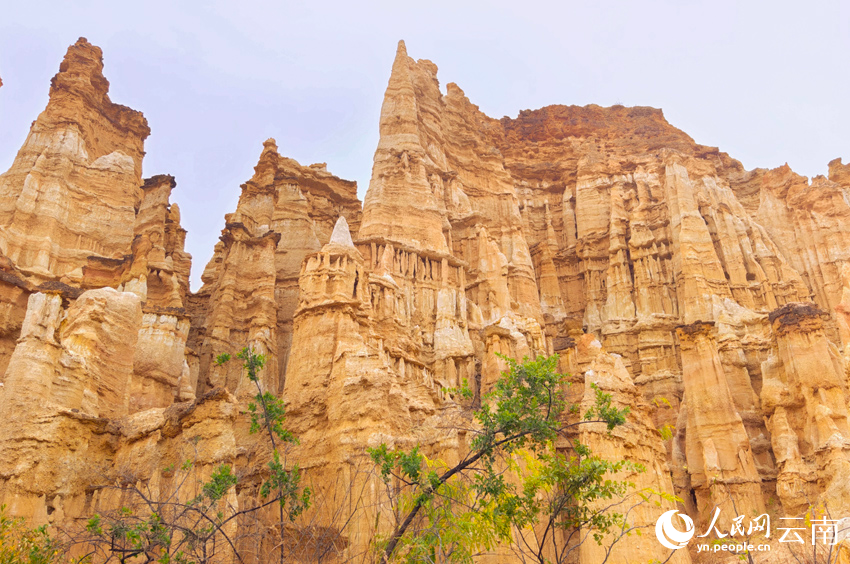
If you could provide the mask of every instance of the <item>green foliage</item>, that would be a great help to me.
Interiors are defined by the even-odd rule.
[[[237,354],[237,358],[243,359],[243,366],[247,371],[248,378],[254,382],[258,382],[258,372],[264,367],[265,361],[265,355],[257,354],[253,351],[253,348],[245,347]]]
[[[238,483],[238,478],[229,464],[219,465],[205,482],[191,478],[196,471],[192,458],[179,465],[171,464],[162,470],[163,475],[171,480],[174,489],[168,492],[161,487],[154,495],[137,487],[132,489],[134,505],[91,517],[86,524],[88,542],[107,552],[106,559],[117,556],[120,561],[137,557],[161,564],[205,563],[220,557],[221,549],[225,548],[241,562],[234,539],[228,536],[226,526],[237,517],[276,502],[280,507],[281,535],[285,514],[291,521],[310,506],[311,490],[301,486],[301,472],[297,465],[288,470],[279,447],[283,445],[297,443],[297,439],[285,426],[285,404],[271,392],[263,391],[259,375],[265,364],[265,357],[245,347],[237,355],[249,380],[255,384],[257,392],[249,406],[252,433],[265,433],[271,445],[272,459],[268,465],[269,475],[260,485],[259,493],[267,502],[241,510],[228,504],[227,495]],[[231,354],[225,353],[217,356],[215,362],[220,367],[231,360]],[[188,491],[180,492],[181,488],[196,488],[197,495],[185,501]],[[18,564],[11,562],[0,561],[0,564]]]
[[[456,396],[461,399],[468,401],[474,399],[474,393],[469,387],[468,379],[464,378],[460,388],[443,388],[443,392],[451,396]]]
[[[532,491],[536,497],[543,491],[546,502],[542,513],[552,520],[552,525],[565,530],[581,527],[591,530],[597,543],[601,543],[604,536],[615,527],[621,528],[626,525],[625,516],[619,512],[601,512],[595,509],[597,502],[623,497],[629,488],[634,488],[634,483],[609,479],[605,476],[622,472],[637,473],[646,471],[643,466],[624,460],[613,462],[605,460],[593,455],[588,447],[576,441],[572,443],[575,455],[569,457],[551,448],[534,458],[525,458],[526,466],[529,470],[524,477],[524,487],[527,493]]]
[[[110,552],[118,554],[121,561],[139,555],[146,555],[149,561],[155,561],[161,564],[167,564],[173,562],[188,562],[182,550],[175,551],[171,550],[174,539],[175,528],[169,520],[156,512],[151,512],[144,516],[136,516],[134,511],[128,508],[121,508],[115,516],[105,518],[97,514],[88,520],[86,528],[87,532],[96,537],[109,538]]]
[[[595,383],[591,383],[590,386],[595,392],[596,398],[596,404],[585,413],[584,419],[588,421],[596,420],[605,422],[609,431],[613,430],[613,428],[624,423],[626,415],[631,411],[628,406],[619,411],[611,405],[611,395],[603,392]]]
[[[60,552],[62,548],[59,543],[48,534],[46,526],[31,528],[27,527],[24,518],[9,517],[6,513],[6,505],[1,505],[0,510],[0,564],[53,564],[61,560]]]
[[[477,423],[467,456],[454,466],[426,457],[417,446],[409,450],[391,450],[384,444],[367,450],[385,482],[402,488],[397,507],[402,517],[392,533],[377,540],[385,562],[448,562],[469,563],[477,552],[492,549],[497,542],[513,543],[513,531],[534,525],[543,517],[550,520],[547,531],[577,527],[590,528],[598,543],[613,528],[626,526],[624,514],[594,510],[597,501],[621,497],[631,484],[605,477],[619,472],[642,472],[643,468],[625,461],[609,462],[594,456],[587,447],[565,436],[565,429],[584,423],[604,423],[609,431],[624,423],[629,409],[618,409],[612,405],[612,398],[593,384],[595,403],[573,424],[566,423],[568,415],[579,413],[578,405],[568,405],[564,393],[569,385],[565,376],[557,372],[558,356],[542,357],[521,362],[502,356],[508,367],[472,415]],[[554,447],[558,440],[571,442],[573,455],[568,456]]]
[[[674,434],[676,429],[675,425],[669,424],[665,424],[657,430],[661,436],[662,440],[666,441],[672,438]]]
[[[251,417],[250,433],[267,432],[272,445],[272,459],[268,464],[270,472],[269,477],[261,484],[260,493],[263,498],[269,497],[275,491],[281,508],[281,521],[285,510],[290,521],[294,519],[310,506],[311,491],[308,487],[300,488],[301,472],[297,464],[288,471],[281,459],[278,443],[285,444],[297,444],[298,440],[293,433],[284,427],[285,415],[285,406],[283,401],[270,392],[262,390],[259,379],[259,372],[265,364],[265,356],[256,353],[250,348],[245,347],[237,354],[237,358],[243,360],[243,366],[249,379],[256,384],[257,393],[248,407]]]
[[[407,479],[408,483],[418,481],[420,476],[422,463],[426,459],[420,454],[418,445],[409,452],[399,451],[390,451],[385,444],[381,444],[378,448],[367,448],[367,451],[374,463],[380,467],[382,478],[386,481],[388,481],[390,474],[394,468],[398,467],[399,475]]]
[[[103,534],[103,530],[101,524],[101,516],[98,514],[96,514],[87,521],[86,530],[92,534],[99,536]]]
[[[250,433],[256,433],[269,428],[281,442],[286,443],[298,444],[298,439],[288,430],[283,427],[283,422],[285,418],[285,413],[284,402],[269,392],[255,394],[254,401],[249,404],[248,408],[251,414],[251,424]]]
[[[529,445],[535,449],[556,437],[566,405],[562,390],[567,385],[566,376],[557,373],[557,355],[519,363],[502,355],[498,355],[508,364],[510,370],[502,373],[493,390],[485,396],[485,401],[475,414],[475,418],[481,426],[481,430],[471,443],[471,450],[480,452],[485,462],[492,463],[496,454],[501,451],[509,453]]]
[[[237,477],[233,474],[229,465],[221,465],[212,474],[209,481],[202,486],[203,495],[213,503],[224,497],[229,489],[237,484]]]
[[[264,498],[269,496],[271,492],[276,490],[279,503],[282,508],[286,507],[288,517],[290,521],[294,521],[304,510],[310,507],[312,491],[309,487],[300,488],[301,472],[297,464],[290,470],[286,470],[280,459],[279,455],[276,450],[273,455],[273,460],[269,462],[270,476],[261,486],[261,494]]]

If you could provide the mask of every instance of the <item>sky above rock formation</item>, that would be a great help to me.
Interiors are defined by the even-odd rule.
[[[17,2],[3,6],[0,33],[0,172],[8,169],[32,122],[46,105],[49,85],[68,46],[82,35],[103,49],[111,100],[144,112],[153,131],[145,146],[144,175],[173,174],[178,182],[172,198],[181,205],[188,250],[194,257],[193,290],[199,288],[200,266],[209,259],[226,214],[234,210],[242,183],[251,177],[266,138],[275,137],[281,154],[307,164],[326,161],[332,173],[358,182],[361,199],[367,189],[377,140],[380,108],[399,38],[405,40],[411,57],[432,59],[439,67],[440,85],[455,81],[484,113],[496,118],[551,104],[644,105],[663,108],[667,120],[702,144],[720,147],[749,168],[778,166],[786,162],[800,175],[825,174],[827,162],[838,156],[850,161],[847,56],[850,51],[850,3],[826,0],[810,6],[795,2],[674,2],[431,2],[313,3],[310,7],[294,2],[148,2],[131,8],[117,2]]]

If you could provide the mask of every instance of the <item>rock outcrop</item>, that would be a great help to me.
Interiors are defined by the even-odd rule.
[[[129,463],[119,446],[139,438],[122,432],[128,426],[157,414],[179,402],[194,402],[198,363],[186,347],[190,322],[184,308],[189,292],[190,256],[183,250],[186,232],[180,225],[180,209],[168,201],[176,180],[167,175],[141,180],[143,142],[150,132],[142,113],[110,102],[100,49],[81,39],[71,47],[52,82],[48,106],[36,121],[9,171],[0,176],[0,390],[0,490],[0,496],[17,513],[44,523],[76,518],[99,507],[92,503],[92,485],[109,483]],[[153,476],[157,467],[148,467],[140,475]]]
[[[498,377],[500,365],[492,360],[496,351],[518,358],[545,352],[547,347],[540,329],[543,316],[530,253],[524,234],[515,188],[496,147],[479,126],[486,119],[453,83],[444,97],[440,91],[433,62],[412,60],[400,42],[382,109],[381,134],[370,184],[364,202],[363,220],[357,243],[375,243],[377,253],[386,241],[402,249],[411,248],[462,267],[457,269],[466,298],[454,315],[471,324],[470,338],[474,339],[483,366],[480,375],[485,388]]]
[[[618,427],[609,433],[604,423],[592,423],[583,427],[578,437],[580,442],[590,448],[593,454],[609,461],[627,460],[643,467],[644,472],[636,472],[626,469],[613,478],[633,484],[621,500],[614,500],[616,512],[629,516],[629,525],[640,530],[654,527],[660,513],[676,507],[672,500],[674,488],[666,462],[666,452],[650,416],[651,405],[640,395],[620,356],[607,353],[594,335],[588,334],[581,337],[570,354],[564,355],[565,364],[572,374],[580,375],[573,383],[581,388],[580,405],[584,413],[595,406],[596,391],[591,385],[605,393],[611,394],[613,405],[620,409],[628,407],[630,411],[626,424]],[[629,538],[627,552],[616,551],[612,556],[616,560],[626,554],[632,555],[639,554],[644,561],[669,559],[674,564],[690,562],[685,551],[677,551],[672,555],[650,534]],[[580,546],[581,562],[603,562],[616,533],[612,533],[602,544],[586,541]],[[594,507],[601,509],[612,502],[604,499]],[[655,492],[651,497],[646,493],[650,491]],[[587,536],[591,531],[581,531]]]
[[[201,390],[223,385],[234,392],[239,384],[238,368],[218,368],[211,362],[214,356],[250,345],[268,357],[266,374],[268,387],[277,392],[284,384],[284,372],[292,342],[293,318],[298,302],[298,280],[304,258],[328,242],[338,217],[346,217],[352,225],[359,226],[361,210],[356,194],[356,183],[331,175],[324,164],[301,166],[296,161],[281,156],[273,139],[265,142],[253,177],[244,185],[236,212],[225,216],[226,226],[202,277],[204,285],[192,299],[191,311],[194,318],[192,341],[200,352]]]
[[[5,497],[15,513],[46,518],[46,495],[67,497],[71,493],[80,493],[82,483],[93,479],[98,471],[109,465],[109,459],[103,456],[103,434],[110,421],[128,416],[134,351],[142,318],[140,300],[136,295],[105,288],[85,292],[65,311],[60,295],[37,293],[31,296],[18,345],[11,359],[0,397],[0,409],[4,422],[0,432],[0,475],[4,480]]]
[[[814,304],[789,304],[770,314],[775,342],[768,358],[762,363],[763,381],[761,397],[778,469],[776,492],[786,511],[796,514],[803,512],[812,504],[823,505],[836,515],[846,515],[850,509],[850,430],[848,426],[848,391],[844,364],[835,344],[827,339],[824,329],[823,313]]]
[[[366,446],[420,446],[429,457],[455,461],[465,450],[464,409],[447,390],[468,382],[479,402],[505,367],[495,352],[516,358],[559,352],[562,370],[572,374],[574,400],[587,407],[593,402],[592,383],[632,410],[627,423],[609,435],[603,426],[588,426],[577,435],[599,455],[644,465],[648,472],[619,476],[635,483],[629,494],[661,492],[663,508],[689,512],[703,531],[718,507],[723,530],[739,515],[799,515],[814,505],[844,515],[850,498],[850,165],[832,160],[828,177],[799,177],[787,167],[750,171],[718,149],[699,145],[652,108],[552,106],[497,120],[486,116],[452,83],[442,93],[432,61],[411,59],[400,42],[384,99],[371,180],[361,209],[356,184],[331,175],[324,164],[304,166],[281,155],[269,139],[203,274],[203,288],[192,294],[179,208],[168,201],[176,180],[169,176],[140,177],[148,126],[140,113],[109,101],[100,50],[82,39],[70,48],[52,84],[50,99],[0,186],[0,503],[40,523],[62,524],[118,503],[114,483],[167,488],[162,468],[185,459],[188,440],[202,476],[223,461],[235,466],[246,484],[227,495],[236,508],[249,505],[269,455],[240,415],[254,391],[237,363],[218,365],[217,356],[250,347],[267,357],[260,388],[284,395],[289,425],[302,442],[289,454],[307,473],[318,497],[307,527],[333,536],[333,549],[346,558],[358,553],[391,518],[380,480],[364,470]],[[667,557],[649,533],[620,539],[608,562]],[[635,526],[651,527],[660,509],[638,502],[630,514]],[[589,544],[579,549],[581,564],[600,560],[599,548]],[[508,549],[496,549],[490,561],[509,561]],[[332,503],[346,504],[345,519]]]
[[[32,126],[29,135],[9,170],[0,176],[0,371],[4,373],[22,325],[28,295],[38,291],[58,292],[74,300],[82,290],[111,287],[138,293],[147,311],[168,311],[173,315],[180,315],[189,290],[190,255],[183,251],[186,232],[180,226],[180,213],[176,204],[169,204],[169,196],[176,183],[171,176],[158,176],[142,181],[143,142],[150,132],[142,113],[110,102],[101,51],[83,38],[69,48],[59,72],[52,80],[48,105]]]
[[[34,123],[10,170],[0,177],[0,250],[26,275],[44,280],[59,280],[68,275],[80,278],[88,257],[94,255],[114,260],[122,259],[133,242],[136,211],[142,199],[141,182],[143,143],[151,131],[141,113],[111,102],[108,96],[109,83],[104,77],[101,51],[82,38],[70,47],[57,75],[52,79],[49,105]]]

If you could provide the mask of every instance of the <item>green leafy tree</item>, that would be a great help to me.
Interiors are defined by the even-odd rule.
[[[609,462],[596,457],[573,437],[577,425],[603,422],[609,431],[624,423],[630,409],[613,407],[610,395],[595,387],[595,404],[583,414],[566,400],[567,377],[557,372],[558,356],[542,357],[520,363],[502,356],[509,366],[472,414],[475,422],[467,454],[454,465],[428,459],[417,446],[409,450],[391,450],[385,444],[367,450],[385,482],[396,484],[401,492],[397,497],[397,522],[390,534],[377,540],[382,562],[471,562],[476,553],[493,549],[497,543],[513,543],[514,533],[545,521],[542,542],[552,542],[555,531],[579,527],[592,527],[598,543],[613,528],[625,525],[624,514],[592,510],[600,501],[622,495],[630,484],[608,479],[606,475],[626,470],[641,471],[640,467],[623,461]],[[453,391],[468,399],[473,396],[466,386]],[[570,444],[571,456],[555,448],[555,444]],[[530,555],[542,563],[547,560],[541,549]]]
[[[298,444],[298,439],[283,426],[285,415],[284,402],[269,391],[264,391],[260,383],[259,373],[265,363],[265,356],[255,353],[252,348],[245,348],[236,356],[242,360],[248,379],[254,383],[257,392],[248,407],[251,417],[251,433],[267,433],[272,450],[272,459],[268,464],[269,474],[260,487],[260,493],[263,498],[268,498],[274,491],[279,507],[279,528],[280,536],[279,561],[284,563],[284,528],[287,521],[292,522],[309,506],[312,492],[310,488],[301,486],[302,474],[297,463],[289,470],[281,457],[283,446],[287,444]],[[217,362],[220,366],[231,358],[225,354],[218,357]]]
[[[156,491],[134,485],[128,487],[133,502],[119,509],[94,515],[87,523],[85,537],[80,540],[94,548],[85,556],[104,560],[135,561],[140,558],[161,564],[206,564],[226,550],[242,563],[238,544],[246,539],[234,536],[238,524],[249,515],[276,504],[279,508],[280,562],[284,562],[283,535],[285,523],[298,517],[310,505],[311,489],[301,486],[301,472],[297,465],[287,469],[282,452],[285,445],[297,442],[297,438],[284,426],[285,412],[283,401],[261,387],[259,376],[266,358],[247,347],[236,355],[241,360],[248,379],[255,384],[257,392],[248,406],[251,421],[250,432],[263,434],[268,438],[272,454],[266,475],[258,489],[262,501],[255,506],[239,510],[227,503],[227,494],[238,482],[238,478],[229,465],[219,465],[205,482],[197,479],[193,459],[186,460],[178,470],[172,465],[162,470],[164,475],[172,476],[173,487],[167,491],[162,488]],[[232,359],[228,353],[217,356],[216,363],[221,365]],[[127,476],[126,483],[135,484],[137,480]]]
[[[0,564],[55,564],[61,560],[62,546],[48,534],[46,526],[31,528],[26,525],[25,519],[18,517],[11,517],[6,514],[6,505],[1,505],[0,510]]]

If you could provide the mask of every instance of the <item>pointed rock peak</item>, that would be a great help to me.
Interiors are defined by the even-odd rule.
[[[389,84],[389,89],[392,89],[395,83],[399,88],[399,82],[408,84],[412,95],[412,84],[410,84],[410,69],[409,64],[411,60],[408,56],[404,42],[400,40],[397,51],[392,67]]]
[[[340,216],[337,221],[334,228],[330,239],[329,244],[333,244],[346,247],[355,248],[351,236],[349,227],[347,221],[344,216]]]
[[[408,57],[401,42],[392,69],[381,110],[379,143],[375,153],[371,181],[364,200],[362,220],[359,233],[359,239],[383,239],[417,249],[448,253],[446,239],[443,233],[445,204],[437,199],[434,186],[430,184],[428,166],[434,156],[428,154],[423,143],[428,134],[422,123],[431,123],[430,112],[422,110],[422,106],[430,108],[432,103],[439,104],[439,88],[435,81],[433,90],[419,91],[414,87],[414,78],[427,84],[429,71]]]
[[[143,141],[150,133],[149,127],[142,113],[121,105],[112,103],[108,97],[109,83],[103,73],[103,54],[100,48],[91,44],[84,38],[80,38],[77,42],[69,47],[57,73],[51,80],[50,97],[46,112],[55,121],[69,121],[78,122],[88,114],[82,108],[87,107],[106,117],[106,124],[97,123],[96,129],[103,126],[115,128],[122,136],[136,137],[131,144]],[[131,148],[125,147],[133,155],[139,170],[143,151],[141,146]],[[96,142],[90,138],[89,143]]]
[[[51,97],[56,89],[64,89],[81,91],[100,98],[104,97],[109,89],[109,83],[103,74],[103,61],[102,50],[98,47],[90,44],[85,38],[81,37],[77,42],[69,47],[58,72],[51,81]]]
[[[278,153],[278,147],[274,138],[268,138],[263,144],[264,152],[268,150],[273,152]]]
[[[840,157],[829,162],[828,167],[828,174],[830,180],[839,184],[850,186],[850,163],[844,164]]]
[[[447,95],[455,97],[464,98],[465,94],[463,90],[454,82],[451,82],[446,84]]]
[[[268,155],[272,155],[276,157],[280,157],[278,147],[274,138],[268,138],[263,144],[263,148],[260,159],[261,160]]]
[[[263,144],[263,148],[257,164],[255,167],[255,172],[259,173],[261,168],[267,171],[269,166],[274,167],[281,158],[274,138],[268,138]]]

